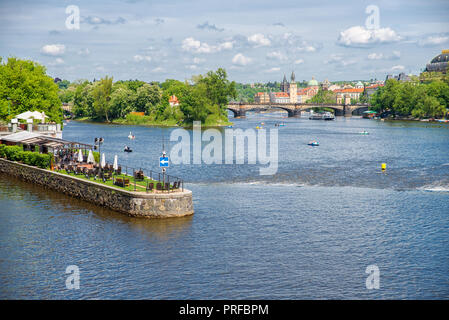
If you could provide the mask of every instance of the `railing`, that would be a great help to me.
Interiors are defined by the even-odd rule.
[[[165,192],[173,192],[179,190],[184,191],[184,182],[181,178],[171,175],[151,170],[142,170],[142,167],[138,170],[134,167],[118,165],[118,168],[120,168],[120,174],[123,174],[132,178],[132,184],[134,187],[134,191],[138,191],[142,185],[137,183],[138,179],[136,179],[136,173],[141,173],[143,177],[161,183],[161,189],[157,189],[157,185],[153,185],[154,189],[160,191]],[[114,170],[111,164],[107,164],[104,168],[98,167],[100,170],[97,176],[101,177],[105,175],[103,174],[108,172],[117,174],[118,170]],[[80,164],[79,162],[69,161],[64,162],[59,162],[65,166],[70,165],[75,167]],[[148,193],[150,191],[149,184],[154,182],[146,181],[145,187],[145,191]],[[112,174],[111,177],[115,185],[116,176]],[[86,162],[82,162],[81,164],[86,164]],[[169,184],[167,189],[166,184]],[[140,186],[138,189],[138,185]]]
[[[118,166],[122,168],[122,174],[123,172],[123,167],[125,170],[125,175],[128,175],[128,170],[131,170],[134,182],[134,191],[136,191],[136,172],[142,172],[143,176],[155,181],[162,183],[163,192],[164,191],[170,192],[170,188],[167,190],[165,188],[165,184],[168,183],[169,185],[176,182],[179,188],[184,192],[184,181],[178,177],[159,172],[156,172],[152,170],[146,170],[147,175],[144,174],[144,169],[143,171],[140,167],[138,171],[135,167],[122,166]],[[148,182],[147,180],[146,192],[148,192]]]

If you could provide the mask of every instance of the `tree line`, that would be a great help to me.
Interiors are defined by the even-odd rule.
[[[203,75],[197,75],[186,81],[181,81],[170,79],[161,83],[155,82],[148,83],[138,80],[118,81],[114,82],[112,77],[107,76],[97,81],[79,80],[72,82],[58,78],[54,79],[47,75],[45,67],[31,60],[23,60],[11,57],[5,62],[0,56],[0,121],[7,122],[18,114],[27,111],[36,111],[45,112],[50,121],[61,123],[63,118],[62,103],[67,103],[72,106],[72,112],[75,117],[108,122],[114,121],[133,122],[132,112],[141,112],[145,115],[138,118],[139,123],[177,125],[188,125],[197,120],[209,125],[218,125],[228,123],[226,107],[230,99],[235,99],[237,95],[235,82],[228,81],[226,71],[220,67],[215,71],[210,71]],[[171,95],[176,95],[180,105],[169,105],[169,99]]]
[[[229,100],[237,96],[235,82],[228,81],[226,71],[220,67],[217,71],[210,71],[206,74],[192,77],[189,81],[181,81],[170,79],[160,83],[155,82],[149,83],[138,80],[119,81],[113,82],[112,77],[106,77],[98,81],[91,82],[86,80],[72,83],[65,89],[61,87],[59,95],[62,101],[73,104],[72,111],[76,117],[109,122],[116,120],[123,121],[144,120],[138,123],[159,124],[188,125],[197,120],[210,125],[227,123],[227,105]],[[169,99],[174,94],[177,98],[180,105],[169,105]],[[141,112],[145,114],[143,118],[131,115],[130,112]]]
[[[415,118],[434,118],[446,116],[449,108],[449,74],[441,80],[437,80],[424,83],[417,81],[409,81],[403,82],[392,79],[387,80],[384,86],[379,88],[370,98],[370,102],[372,109],[382,114],[394,117],[407,117],[411,116]]]

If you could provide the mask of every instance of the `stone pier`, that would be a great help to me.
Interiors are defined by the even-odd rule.
[[[0,172],[14,176],[22,180],[61,192],[70,196],[78,198],[134,217],[155,218],[161,218],[178,217],[190,215],[194,213],[193,207],[192,192],[186,189],[168,193],[138,192],[132,192],[104,185],[97,182],[75,177],[64,174],[19,163],[0,158]]]

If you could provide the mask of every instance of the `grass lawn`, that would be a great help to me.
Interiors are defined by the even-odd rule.
[[[158,181],[152,180],[146,177],[141,181],[135,181],[136,186],[134,186],[134,180],[133,176],[123,174],[119,175],[113,175],[115,179],[118,178],[128,178],[130,185],[126,187],[122,187],[114,184],[112,178],[104,183],[102,179],[87,178],[85,175],[77,175],[73,173],[69,173],[65,170],[61,170],[57,172],[71,176],[95,182],[101,184],[116,188],[121,190],[141,192],[146,192],[147,183],[154,183],[154,190]]]

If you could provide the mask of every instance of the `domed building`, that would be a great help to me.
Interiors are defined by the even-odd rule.
[[[314,77],[312,77],[312,78],[308,83],[308,87],[317,87],[319,86],[318,81],[314,79]]]
[[[428,72],[439,72],[446,73],[449,67],[449,50],[442,50],[441,54],[432,59],[430,63],[426,65],[426,67],[425,71]]]

